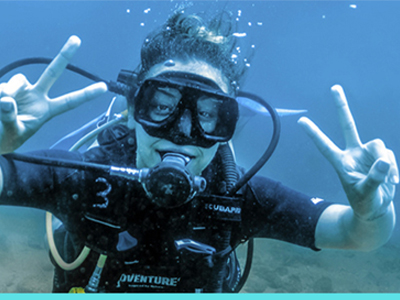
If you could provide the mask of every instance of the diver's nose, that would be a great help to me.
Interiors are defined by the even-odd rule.
[[[185,135],[185,136],[190,137],[191,135],[192,119],[192,115],[190,110],[186,109],[185,110],[180,119],[179,126],[179,131]]]

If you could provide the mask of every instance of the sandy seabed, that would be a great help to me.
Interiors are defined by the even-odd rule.
[[[384,246],[377,250],[368,253],[352,251],[346,251],[326,250],[317,252],[282,242],[271,240],[255,240],[254,260],[249,278],[242,291],[246,293],[388,293],[400,293],[400,246],[394,237]],[[0,274],[0,292],[7,293],[49,293],[52,289],[53,266],[50,262],[44,238],[44,212],[2,207],[0,214],[0,263],[2,267]],[[238,248],[238,255],[242,265],[245,258],[246,246]]]

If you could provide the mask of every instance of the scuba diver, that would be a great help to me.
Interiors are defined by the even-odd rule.
[[[64,70],[81,44],[79,38],[73,35],[34,85],[21,74],[15,75],[6,83],[0,84],[1,125],[1,204],[39,208],[50,212],[63,223],[54,232],[54,245],[58,249],[50,254],[55,266],[53,292],[230,292],[238,290],[240,275],[235,260],[234,249],[247,240],[254,238],[273,238],[316,250],[333,248],[368,251],[382,246],[391,236],[395,222],[393,202],[398,173],[394,155],[379,139],[364,144],[360,140],[342,88],[336,84],[332,89],[347,147],[342,151],[307,117],[300,118],[299,123],[336,170],[351,205],[341,205],[295,191],[269,178],[261,176],[245,177],[247,172],[235,164],[229,143],[234,133],[239,113],[236,99],[246,67],[231,60],[232,51],[235,47],[232,29],[222,31],[220,15],[207,22],[198,16],[179,11],[172,15],[163,26],[148,35],[142,46],[140,67],[124,80],[131,88],[125,93],[128,109],[125,123],[119,123],[104,130],[97,137],[97,145],[82,153],[77,151],[45,150],[30,153],[33,162],[22,160],[13,152],[50,119],[106,92],[108,86],[102,81],[78,91],[50,100],[48,91]],[[53,161],[65,162],[54,167]],[[70,167],[67,162],[81,167]],[[35,158],[43,163],[35,163]]]

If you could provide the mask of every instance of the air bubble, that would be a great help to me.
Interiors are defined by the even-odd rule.
[[[234,33],[231,35],[238,37],[246,37],[247,35],[247,33],[236,33],[238,32]]]
[[[170,67],[175,66],[175,62],[171,59],[169,60],[167,60],[164,64],[165,66]]]

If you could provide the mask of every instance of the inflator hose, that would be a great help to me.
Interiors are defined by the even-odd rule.
[[[231,149],[228,143],[225,143],[220,145],[218,152],[221,158],[222,164],[222,169],[224,174],[224,178],[226,183],[226,191],[228,191],[232,189],[238,181],[239,177],[234,157]]]
[[[231,224],[226,223],[222,223],[222,226],[218,226],[217,232],[213,232],[211,240],[213,241],[218,254],[229,248],[230,250],[220,257],[215,258],[214,271],[212,274],[208,284],[207,284],[205,292],[210,292],[221,293],[223,290],[223,282],[226,275],[226,262],[225,257],[233,251],[230,247],[231,233]],[[227,142],[219,146],[218,153],[221,159],[221,166],[224,180],[226,184],[226,191],[229,191],[236,183],[238,181],[239,175],[232,150]]]

